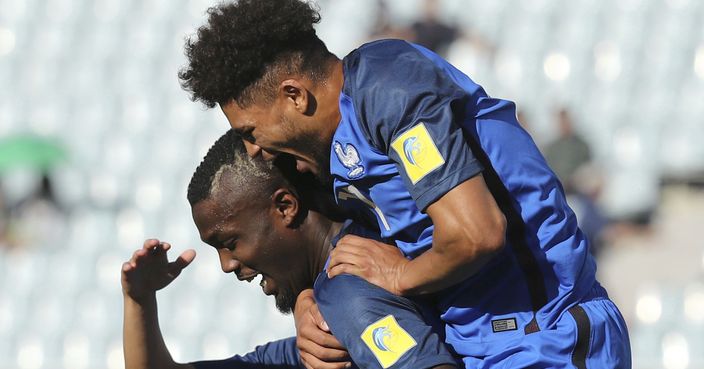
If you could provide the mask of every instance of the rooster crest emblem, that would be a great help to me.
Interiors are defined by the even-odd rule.
[[[364,174],[364,168],[361,164],[361,160],[358,152],[356,148],[351,144],[344,144],[344,149],[342,144],[336,141],[335,140],[333,147],[338,159],[345,168],[349,169],[347,175],[350,179],[354,179],[358,178]]]

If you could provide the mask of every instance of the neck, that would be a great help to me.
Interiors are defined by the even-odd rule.
[[[332,137],[341,119],[341,114],[339,108],[339,97],[343,87],[344,81],[342,60],[336,59],[331,64],[329,74],[325,82],[321,84],[321,90],[319,93],[319,97],[322,103],[318,107],[325,110],[320,112],[326,124],[325,130],[328,137]]]
[[[331,241],[334,236],[338,234],[342,226],[342,223],[333,221],[326,217],[314,211],[310,211],[306,221],[309,229],[307,237],[309,241],[308,246],[312,249],[308,250],[309,256],[309,272],[313,279],[323,270],[332,247]]]

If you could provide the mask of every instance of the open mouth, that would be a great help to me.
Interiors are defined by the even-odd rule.
[[[267,276],[263,275],[262,274],[262,278],[260,282],[260,285],[264,294],[271,296],[272,295],[276,295],[277,293],[276,286],[272,279]]]
[[[244,276],[237,276],[238,280],[242,281],[246,281],[250,283],[258,276],[261,274],[259,273],[254,273]]]
[[[275,294],[275,290],[271,279],[263,274],[259,273],[255,273],[245,276],[238,277],[238,279],[242,281],[246,281],[250,283],[258,277],[261,277],[259,284],[263,292],[267,295],[271,295]]]

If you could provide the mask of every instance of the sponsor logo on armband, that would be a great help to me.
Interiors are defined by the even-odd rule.
[[[391,143],[391,147],[399,156],[407,175],[413,184],[415,184],[429,173],[444,164],[445,161],[425,126],[424,123],[419,123],[398,137]]]
[[[362,334],[361,338],[370,349],[384,369],[390,367],[400,359],[402,355],[417,345],[415,339],[400,326],[392,314],[385,317],[369,325]]]

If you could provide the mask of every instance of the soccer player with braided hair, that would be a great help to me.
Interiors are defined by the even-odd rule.
[[[346,274],[356,275],[393,293],[433,301],[446,327],[446,341],[470,368],[509,367],[572,368],[630,368],[630,346],[623,317],[595,277],[596,265],[560,184],[528,134],[517,122],[513,102],[491,97],[470,78],[428,49],[400,40],[382,40],[364,44],[340,60],[329,52],[313,28],[320,18],[311,3],[295,0],[240,0],[210,8],[208,21],[185,46],[189,63],[180,73],[182,86],[192,94],[192,99],[222,110],[231,126],[245,138],[250,155],[271,159],[284,154],[294,156],[299,171],[315,173],[322,183],[330,183],[338,202],[358,221],[376,221],[381,238],[394,240],[396,249],[369,238],[349,235],[339,240],[326,269],[332,280]],[[357,318],[352,314],[333,314],[333,301],[316,296],[318,305],[333,333],[346,347],[362,336],[343,333],[344,320]],[[387,352],[373,343],[368,349],[375,354]]]

